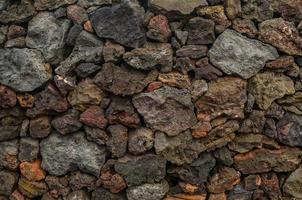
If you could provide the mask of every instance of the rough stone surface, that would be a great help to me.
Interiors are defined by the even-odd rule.
[[[51,78],[51,69],[49,65],[45,63],[44,59],[41,53],[37,50],[24,48],[25,49],[9,48],[5,49],[1,48],[0,51],[0,83],[6,85],[7,85],[16,91],[25,92],[32,91],[40,87]]]
[[[56,130],[60,133],[64,135],[78,131],[82,126],[82,124],[79,120],[79,112],[76,110],[71,109],[66,113],[60,116],[58,116],[51,121],[51,124],[54,128]]]
[[[272,60],[277,58],[278,56],[277,50],[273,47],[255,40],[250,39],[242,35],[235,31],[228,29],[221,34],[217,39],[209,51],[209,56],[211,63],[220,69],[224,72],[229,75],[236,75],[241,77],[247,79],[253,76],[262,69],[267,61]]]
[[[107,143],[108,148],[112,154],[113,157],[120,157],[124,156],[127,150],[128,136],[128,132],[127,128],[121,125],[112,125],[107,128],[107,132],[109,133],[109,139]]]
[[[66,136],[62,136],[57,133],[53,133],[47,138],[41,141],[40,145],[42,160],[42,168],[46,170],[50,174],[58,176],[62,175],[70,171],[72,171],[78,168],[88,173],[98,176],[101,168],[105,162],[106,152],[105,148],[93,143],[86,140],[83,132],[79,132]]]
[[[12,140],[8,141],[0,142],[0,167],[4,167],[10,170],[16,170],[19,164],[18,157],[18,153],[19,151],[17,145],[18,147],[18,140]]]
[[[147,37],[153,40],[161,42],[167,42],[169,38],[171,35],[171,31],[169,25],[168,19],[163,15],[158,15],[153,17],[152,17],[148,25],[148,32],[146,33]]]
[[[299,167],[289,175],[289,176],[286,180],[283,186],[283,191],[288,194],[296,198],[302,198],[301,183],[302,185],[300,178],[302,172],[302,168],[300,167]]]
[[[152,92],[139,94],[133,98],[133,103],[135,107],[138,111],[144,118],[145,122],[153,129],[161,131],[166,133],[169,135],[176,135],[192,126],[196,123],[196,119],[194,114],[193,105],[190,98],[189,94],[187,90],[181,90],[166,86]],[[153,113],[148,111],[153,110]]]
[[[20,161],[33,161],[37,159],[39,154],[39,142],[37,139],[33,139],[29,137],[24,137],[26,138],[21,138],[20,141],[19,152],[18,157]]]
[[[75,0],[36,0],[34,4],[34,5],[37,10],[53,10],[62,6],[75,3],[77,1]]]
[[[0,195],[3,195],[8,196],[13,192],[14,188],[15,187],[18,180],[18,178],[17,174],[14,173],[6,170],[2,170],[1,172],[0,170]]]
[[[149,150],[153,147],[154,139],[154,134],[152,130],[147,128],[137,128],[139,129],[132,130],[129,132],[129,136],[128,145],[129,152],[135,155],[143,154],[145,152]]]
[[[83,112],[80,116],[80,122],[84,123],[85,125],[93,127],[98,128],[104,129],[105,128],[107,124],[107,120],[104,115],[104,111],[98,106],[91,106]]]
[[[30,122],[29,129],[31,137],[36,138],[44,138],[48,136],[51,132],[52,128],[50,122],[50,118],[47,116],[42,116],[31,120]]]

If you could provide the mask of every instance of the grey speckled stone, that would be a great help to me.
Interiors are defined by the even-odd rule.
[[[224,72],[229,75],[237,75],[245,79],[250,78],[262,69],[267,61],[275,59],[279,57],[277,50],[273,47],[256,40],[250,39],[244,36],[233,30],[227,29],[217,38],[209,52],[209,56],[211,63],[220,69]]]

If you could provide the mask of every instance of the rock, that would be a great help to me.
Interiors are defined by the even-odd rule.
[[[80,25],[86,21],[88,20],[88,16],[86,10],[83,8],[77,5],[70,5],[69,7],[68,5],[66,12],[67,10],[67,17],[71,20],[72,20],[74,24],[80,24]]]
[[[253,21],[248,19],[243,19],[237,18],[232,21],[232,28],[238,32],[244,35],[246,35],[251,38],[255,38],[258,33],[258,31]]]
[[[260,199],[263,198],[266,200],[264,192],[262,190],[248,191],[243,188],[242,185],[236,185],[233,190],[230,191],[228,196],[228,200],[244,200],[257,199],[258,192],[262,191],[262,192],[259,197]]]
[[[129,135],[128,146],[129,152],[135,155],[143,154],[144,153],[149,150],[153,147],[154,139],[154,134],[152,130],[144,127],[142,127],[137,129],[129,131]]]
[[[82,124],[79,120],[79,112],[76,110],[71,109],[66,113],[62,115],[56,117],[51,121],[51,125],[60,133],[63,135],[64,135],[78,131],[82,126]]]
[[[256,1],[250,0],[246,0],[244,4],[242,6],[242,14],[243,18],[254,20],[261,22],[267,20],[271,20],[269,19],[273,18],[274,12],[272,5],[274,5],[270,2],[265,0]]]
[[[69,20],[56,19],[52,13],[48,12],[41,12],[35,16],[29,23],[28,28],[28,33],[26,39],[26,44],[28,47],[37,49],[41,51],[46,61],[52,64],[57,64],[63,60],[66,37],[70,24]]]
[[[99,105],[102,99],[103,94],[101,89],[96,85],[95,85],[91,79],[84,79],[79,83],[73,91],[69,93],[68,98],[68,100],[73,107],[81,111],[83,111],[87,108],[92,105]]]
[[[100,8],[94,12],[90,15],[90,19],[97,35],[102,38],[112,39],[117,42],[123,45],[128,47],[137,48],[141,46],[145,43],[146,39],[145,38],[145,34],[142,26],[144,10],[135,2],[123,1],[122,3],[111,7],[104,7]]]
[[[30,0],[20,0],[19,3],[11,5],[5,10],[1,11],[0,16],[0,23],[6,24],[11,23],[21,23],[26,22],[33,16],[37,14],[36,10],[35,9]]]
[[[5,10],[7,7],[9,2],[7,1],[9,0],[1,0],[0,3],[0,11]]]
[[[72,172],[69,178],[69,184],[70,188],[74,191],[77,190],[86,189],[89,191],[94,190],[96,186],[96,182],[97,180],[94,176],[80,172],[81,171],[74,171],[76,172]]]
[[[102,70],[94,77],[94,82],[104,90],[111,92],[116,95],[126,96],[127,95],[132,95],[141,92],[146,86],[157,78],[157,71],[152,71],[147,74],[124,65],[118,66],[111,63],[104,64]]]
[[[227,200],[227,197],[225,193],[219,193],[217,194],[210,194],[209,199],[210,200]]]
[[[293,94],[295,93],[295,90],[293,81],[288,77],[282,74],[280,74],[269,72],[263,72],[265,73],[260,73],[256,75],[249,80],[249,91],[255,98],[255,100],[259,107],[264,110],[268,109],[274,100],[278,99],[286,95]]]
[[[66,98],[62,97],[57,89],[52,85],[48,85],[44,90],[36,94],[35,97],[34,107],[30,109],[27,109],[27,115],[30,116],[34,117],[38,115],[44,114],[48,114],[49,112],[53,112],[53,111],[61,113],[61,112],[65,112],[69,107],[70,106]]]
[[[274,1],[273,4],[274,11],[275,11],[280,14],[281,14],[282,18],[283,18],[288,21],[298,22],[302,20],[302,1],[300,0],[283,0],[279,1]]]
[[[269,45],[263,43],[256,40],[250,39],[240,34],[235,31],[228,29],[221,34],[214,43],[212,47],[209,52],[209,56],[211,63],[220,69],[224,72],[229,75],[236,75],[242,77],[243,79],[247,79],[253,76],[260,71],[268,60],[272,60],[278,58],[278,54],[277,50],[273,47]]]
[[[6,40],[6,35],[8,31],[8,26],[1,26],[0,29],[0,44],[3,44]]]
[[[18,102],[21,107],[26,108],[30,108],[34,106],[35,97],[32,95],[28,93],[24,93],[26,94],[18,94],[17,97]]]
[[[44,138],[48,136],[51,132],[52,128],[50,122],[50,118],[47,116],[43,116],[30,120],[29,130],[30,132],[30,136],[34,138]]]
[[[94,143],[87,141],[84,136],[84,133],[78,132],[65,136],[63,136],[57,133],[53,133],[47,138],[42,140],[40,144],[40,151],[42,158],[42,168],[52,175],[60,176],[65,174],[70,171],[73,171],[78,168],[88,173],[98,176],[101,168],[105,162],[106,152],[105,148],[101,147]]]
[[[284,112],[284,110],[297,114],[300,115],[302,114],[302,107],[301,101],[302,93],[300,92],[296,92],[295,94],[288,96],[286,96],[282,98],[277,100],[277,101],[282,107],[278,109],[281,109],[278,113],[274,114],[277,115],[278,119],[282,118],[282,116]],[[283,111],[282,108],[284,109]]]
[[[133,106],[130,98],[126,97],[124,97],[112,96],[109,106],[106,111],[106,117],[108,118],[109,124],[121,124],[130,128],[137,128],[141,125],[140,118],[138,114]]]
[[[206,200],[206,196],[208,195],[204,194],[191,194],[179,193],[177,194],[169,195],[163,200],[180,200],[178,199],[185,200]]]
[[[15,47],[18,48],[22,48],[26,47],[25,41],[25,37],[20,37],[12,39],[11,39],[7,41],[4,45],[5,48],[11,48]]]
[[[261,177],[258,175],[250,175],[246,177],[245,177],[243,182],[244,184],[244,188],[247,190],[256,190],[261,184]]]
[[[219,70],[209,63],[209,59],[207,57],[201,59],[196,62],[196,68],[191,71],[192,72],[194,73],[194,78],[198,80],[199,79],[204,79],[208,81],[216,80],[217,79],[224,74]]]
[[[264,112],[262,111],[253,110],[249,116],[243,121],[239,130],[239,132],[244,133],[262,133],[262,132],[265,122]]]
[[[97,128],[93,128],[86,126],[84,126],[84,129],[86,134],[87,140],[97,143],[99,145],[105,145],[106,143],[109,139],[109,137],[105,131],[101,129]]]
[[[279,120],[283,117],[285,112],[282,107],[278,104],[274,102],[273,102],[270,107],[269,107],[267,111],[265,111],[265,116],[271,118],[277,119]],[[284,98],[280,99],[280,100],[284,100],[282,99]],[[295,94],[297,94],[296,92]]]
[[[125,52],[125,48],[123,46],[116,43],[112,42],[109,40],[107,40],[104,47],[103,51],[103,55],[105,62],[111,62],[116,63],[121,60],[121,59]]]
[[[81,25],[75,24],[70,28],[70,29],[66,38],[66,44],[71,46],[75,46],[75,43],[78,36],[82,33],[83,29]]]
[[[105,5],[112,4],[112,0],[96,0],[92,1],[88,0],[78,0],[78,3],[76,3],[82,7],[87,8],[95,6],[101,6]]]
[[[206,94],[197,100],[196,105],[195,105],[198,110],[197,118],[201,119],[205,119],[209,122],[209,119],[213,119],[223,115],[229,116],[229,117],[234,119],[239,118],[244,118],[244,106],[247,99],[246,92],[247,82],[239,78],[231,77],[226,77],[224,78],[220,78],[215,81],[210,82],[208,92],[207,90]]]
[[[111,171],[104,171],[106,172],[101,172],[101,176],[100,179],[103,187],[110,190],[110,192],[114,193],[118,193],[124,190],[127,186],[125,181],[122,176],[117,173],[115,173]]]
[[[42,54],[38,50],[34,50],[25,48],[21,49],[13,48],[9,48],[5,49],[0,49],[0,65],[2,66],[0,70],[0,83],[8,86],[14,90],[20,92],[27,92],[35,90],[41,86],[51,78],[51,69],[49,65],[45,63]]]
[[[166,43],[149,43],[144,46],[145,47],[139,48],[137,48],[131,51],[124,54],[123,57],[124,61],[131,66],[137,69],[146,70],[151,70],[158,66],[163,67],[172,67],[173,63],[173,51],[171,45]]]
[[[293,77],[297,77],[299,74],[299,66],[295,63],[294,58],[295,57],[289,56],[283,56],[273,61],[266,63],[266,68],[271,70],[275,72],[285,72],[286,75]]]
[[[97,65],[93,63],[82,63],[78,65],[75,69],[75,71],[77,75],[78,76],[82,78],[85,78],[95,73],[101,69],[101,65]]]
[[[181,57],[189,57],[193,59],[197,59],[203,57],[207,55],[208,50],[207,46],[203,45],[186,45],[176,51],[176,56]]]
[[[139,200],[143,199],[148,200],[156,200],[161,199],[166,195],[169,190],[169,185],[167,181],[163,180],[161,182],[152,184],[148,183],[138,186],[131,187],[127,189],[127,198],[130,200]]]
[[[276,172],[286,172],[294,170],[298,166],[301,161],[300,157],[301,153],[300,149],[287,147],[283,147],[277,150],[270,150],[265,148],[253,150],[249,152],[235,155],[234,158],[234,162],[235,168],[244,174],[248,174],[261,173],[268,172],[272,170]]]
[[[181,45],[185,45],[188,37],[188,31],[176,30],[174,31],[175,37],[178,41],[179,41]]]
[[[67,177],[65,176],[60,177],[48,175],[45,180],[45,181],[47,184],[49,188],[49,189],[54,190],[52,189],[61,190],[63,191],[65,189],[67,190],[67,194],[68,192],[69,194],[70,188],[68,188],[69,181]],[[68,194],[63,195],[65,196]]]
[[[0,166],[1,168],[4,167],[10,170],[17,170],[19,164],[18,157],[18,140],[12,140],[8,141],[0,142]]]
[[[155,81],[151,83],[150,83],[145,91],[146,92],[151,92],[160,88],[163,86],[163,83],[159,81]]]
[[[118,194],[113,194],[111,193],[107,190],[101,187],[92,192],[91,200],[97,200],[101,199],[112,200],[126,200],[126,197],[122,196],[124,195]]]
[[[214,158],[215,157],[217,161],[217,162],[221,163],[227,166],[231,166],[233,163],[232,153],[230,151],[227,147],[223,147],[218,149],[213,153]]]
[[[0,107],[5,108],[13,107],[15,106],[17,101],[16,94],[14,91],[3,85],[0,85]]]
[[[152,92],[139,94],[133,97],[133,102],[134,106],[143,117],[147,125],[153,129],[161,131],[166,133],[171,136],[176,135],[192,126],[196,123],[196,118],[194,112],[193,105],[188,91],[184,89],[180,90],[175,88],[165,86],[161,88]],[[152,112],[148,111],[152,110]]]
[[[0,130],[1,128],[0,135],[0,141],[10,140],[18,137],[20,134],[24,117],[22,110],[17,107],[13,107],[15,108],[8,109],[4,109],[0,110]]]
[[[208,88],[208,85],[206,81],[202,79],[203,80],[196,80],[192,82],[191,95],[191,96],[193,100],[194,101],[195,101],[200,97],[207,92]]]
[[[1,172],[0,170],[0,195],[10,196],[12,194],[18,180],[18,178],[17,174],[6,170],[2,170]]]
[[[28,180],[31,181],[40,181],[44,179],[45,179],[45,175],[46,175],[45,171],[41,168],[41,161],[39,160],[34,161],[36,162],[24,162],[20,163],[20,166],[19,166],[21,174],[24,177]]]
[[[144,183],[151,183],[158,182],[164,178],[166,173],[166,160],[162,157],[157,155],[151,154],[144,154],[143,156],[133,157],[135,156],[130,156],[128,155],[122,158],[118,159],[114,166],[115,171],[123,176],[126,181],[128,186],[135,186],[140,185]]]
[[[281,18],[274,18],[276,19],[267,20],[263,22],[259,25],[259,39],[276,47],[281,51],[286,53],[290,55],[293,55],[302,56],[302,39],[294,25],[294,24],[291,23],[286,21]]]
[[[237,171],[232,168],[226,167],[222,167],[218,169],[218,170],[215,174],[211,176],[207,185],[208,190],[212,193],[221,193],[231,189],[240,182],[240,172]]]
[[[281,193],[279,180],[277,174],[273,172],[272,172],[265,174],[261,174],[261,188],[267,195],[270,199],[280,199],[282,195]]]
[[[152,17],[148,25],[148,32],[146,33],[147,37],[153,40],[155,40],[159,42],[167,42],[169,39],[171,35],[171,31],[169,26],[169,22],[167,18],[163,15],[158,15],[153,17]]]
[[[190,88],[191,84],[190,80],[188,75],[185,75],[175,71],[176,72],[164,73],[160,73],[158,77],[158,80],[162,82],[164,86],[165,85],[170,86],[170,87],[174,87],[182,89],[186,89]]]
[[[106,128],[107,124],[107,120],[104,115],[104,111],[98,106],[91,106],[82,113],[81,112],[80,118],[80,122],[81,122],[88,126],[92,127],[99,128],[103,129]]]
[[[285,181],[284,185],[283,186],[283,191],[288,194],[296,198],[302,198],[301,181],[302,180],[298,177],[301,177],[302,169],[302,167],[299,167],[289,175],[289,176]]]
[[[39,141],[35,139],[33,139],[29,137],[25,137],[20,139],[19,151],[18,158],[21,161],[26,161],[31,162],[37,159],[39,154]]]
[[[92,34],[85,31],[81,31],[80,34],[76,36],[75,42],[75,46],[73,50],[69,56],[63,61],[60,64],[55,70],[56,74],[60,75],[64,77],[71,72],[75,68],[78,63],[85,62],[93,62],[97,63],[102,61],[103,42],[96,36]]]
[[[76,2],[76,0],[36,0],[34,4],[35,8],[38,10],[53,10],[58,8],[62,6],[72,4]]]
[[[69,200],[81,199],[82,200],[90,200],[89,194],[84,190],[76,190],[78,191],[74,191],[69,194],[66,199]]]
[[[128,136],[128,129],[125,127],[121,125],[112,125],[107,128],[107,132],[110,134],[109,139],[107,143],[107,145],[113,157],[120,157],[124,156],[127,150]]]
[[[184,28],[185,31],[188,31],[188,35],[187,44],[191,45],[206,44],[210,44],[214,42],[215,38],[214,28],[215,24],[212,20],[206,19],[199,17],[194,17],[189,20]]]
[[[65,96],[76,87],[76,78],[75,76],[71,76],[63,77],[59,75],[57,75],[54,77],[54,81],[57,87],[60,91],[60,93],[64,96]]]
[[[225,7],[226,13],[229,19],[231,20],[235,19],[238,15],[240,15],[242,10],[241,5],[241,1],[239,0],[224,0],[225,4]]]
[[[200,0],[202,1],[196,0],[190,0],[186,1],[186,4],[182,4],[184,3],[180,0],[169,0],[165,1],[157,0],[150,0],[149,2],[149,6],[151,10],[158,11],[166,13],[166,12],[170,12],[174,14],[174,13],[182,15],[188,15],[193,12],[195,8],[208,5],[207,1],[205,0]]]
[[[27,197],[31,199],[36,197],[41,196],[48,191],[48,187],[46,183],[44,182],[38,182],[30,181],[23,177],[22,177],[19,179],[18,186],[19,191]]]

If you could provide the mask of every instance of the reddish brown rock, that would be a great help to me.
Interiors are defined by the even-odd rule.
[[[255,38],[258,33],[258,31],[253,21],[248,19],[243,19],[237,18],[232,21],[232,28],[236,30],[238,32],[246,35],[251,38]]]
[[[69,76],[63,77],[59,75],[55,75],[57,76],[54,76],[54,81],[61,94],[65,96],[76,87],[76,77],[74,76]]]
[[[198,112],[198,118],[201,119],[207,118],[208,119],[213,119],[223,115],[227,116],[234,119],[238,118],[240,119],[244,118],[244,107],[247,100],[246,89],[247,85],[246,81],[239,78],[229,77],[224,78],[220,78],[215,81],[210,82],[208,92],[198,100],[195,105],[196,105]]]
[[[20,171],[22,175],[23,176],[30,181],[40,181],[44,179],[45,179],[45,175],[46,175],[45,171],[41,168],[41,161],[39,160],[34,161],[36,162],[22,162],[19,167],[20,167]]]
[[[210,81],[218,79],[219,77],[223,75],[223,73],[219,70],[209,63],[209,59],[207,58],[202,58],[196,62],[196,69],[193,69],[195,79],[204,79]]]
[[[273,6],[274,10],[280,14],[285,20],[295,22],[300,22],[302,19],[302,1],[300,0],[278,0],[274,2]]]
[[[101,174],[100,179],[103,187],[110,190],[110,192],[114,193],[118,193],[125,189],[127,186],[125,181],[122,176],[117,173],[110,171],[103,171],[105,172],[101,172]]]
[[[290,56],[283,56],[273,61],[266,63],[266,68],[276,72],[286,72],[286,74],[290,76],[297,77],[299,74],[299,67],[295,62],[294,57]]]
[[[263,174],[261,176],[261,184],[260,188],[265,192],[270,199],[280,199],[282,195],[281,193],[279,180],[277,174],[273,172],[265,174]]]
[[[155,81],[155,82],[150,83],[145,91],[146,92],[151,92],[157,89],[158,89],[163,86],[163,83],[159,81]]]
[[[169,195],[165,198],[163,199],[166,200],[206,200],[206,196],[208,195],[204,194],[194,194],[190,195],[192,194],[178,193],[180,194]]]
[[[218,194],[210,194],[209,199],[210,200],[227,200],[227,197],[225,193],[220,193]]]
[[[209,132],[212,128],[210,122],[199,122],[191,128],[192,132],[192,135],[193,137],[198,139],[199,138],[207,137],[207,136]]]
[[[21,107],[26,108],[30,108],[34,106],[35,97],[32,95],[28,93],[24,93],[26,94],[18,94],[17,97],[19,103]]]
[[[93,127],[98,128],[104,129],[107,125],[107,120],[104,115],[104,111],[98,106],[91,106],[83,112],[80,116],[80,122],[81,122],[86,125],[89,126]]]
[[[0,85],[0,107],[5,108],[7,108],[15,106],[16,104],[17,99],[16,98],[16,93],[14,91],[3,85]]]
[[[226,167],[221,167],[212,177],[211,176],[207,185],[208,190],[212,193],[221,193],[231,189],[240,182],[240,173],[232,168]]]
[[[191,85],[191,83],[188,75],[185,75],[178,72],[171,72],[169,73],[160,73],[158,77],[158,80],[162,82],[165,85],[172,86],[170,87],[183,88],[189,88]]]
[[[125,127],[119,124],[120,125],[112,125],[107,128],[107,132],[108,132],[110,136],[109,139],[106,144],[107,144],[108,148],[112,154],[112,157],[120,157],[124,156],[127,150],[128,138],[128,129]]]
[[[152,17],[149,23],[148,28],[149,29],[147,33],[146,33],[148,38],[161,42],[166,42],[168,41],[170,36],[171,36],[171,31],[169,25],[168,19],[163,15],[158,15],[153,17]]]
[[[270,150],[265,148],[253,150],[249,152],[235,155],[234,160],[235,168],[239,170],[241,173],[246,174],[262,173],[271,171],[272,170],[278,172],[286,172],[294,170],[301,162],[301,157],[302,153],[300,149],[296,148],[284,147],[278,150]]]
[[[84,30],[86,30],[88,32],[93,33],[94,31],[92,26],[92,22],[90,20],[86,20],[88,21],[84,22],[83,26]]]
[[[82,171],[74,171],[76,172],[72,172],[69,177],[69,184],[70,188],[74,191],[77,190],[88,189],[86,190],[91,191],[95,189],[96,189],[97,185],[97,179],[95,176],[81,172]]]
[[[30,120],[30,122],[29,129],[31,137],[36,138],[44,138],[48,136],[51,132],[52,128],[51,129],[50,118],[47,116],[43,116]]]

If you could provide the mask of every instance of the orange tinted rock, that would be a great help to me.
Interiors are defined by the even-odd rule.
[[[209,200],[227,200],[227,197],[225,193],[221,193],[217,194],[210,194]]]
[[[29,108],[33,107],[35,99],[33,95],[26,93],[24,94],[18,94],[17,97],[19,103],[21,107],[28,108]]]
[[[190,194],[196,193],[199,189],[200,188],[196,185],[188,183],[184,183],[183,182],[179,183],[179,185],[183,191],[183,192],[188,193],[192,193]]]
[[[104,188],[108,189],[113,193],[118,193],[125,189],[127,186],[125,181],[122,176],[117,173],[110,171],[104,171],[106,172],[101,172],[101,176],[100,179],[102,184]]]
[[[185,194],[176,194],[174,195],[169,195],[163,200],[205,200],[206,198],[206,194],[197,194],[193,195]]]
[[[155,90],[160,88],[161,86],[162,88],[163,83],[159,81],[155,81],[155,82],[150,83],[147,88],[146,91],[147,92],[151,92]]]
[[[41,161],[39,160],[34,161],[36,162],[22,162],[19,167],[20,167],[21,174],[29,180],[32,181],[39,181],[45,179],[45,172],[41,167]]]
[[[195,138],[200,138],[207,137],[208,133],[212,128],[210,122],[200,122],[191,128],[192,130],[192,136]]]
[[[91,21],[89,20],[87,21],[83,24],[84,30],[87,30],[85,31],[89,32],[93,33],[94,32]]]
[[[172,72],[168,73],[160,73],[158,77],[159,82],[160,81],[164,84],[172,87],[183,88],[189,88],[191,85],[190,80],[188,75],[185,75],[178,72]]]

